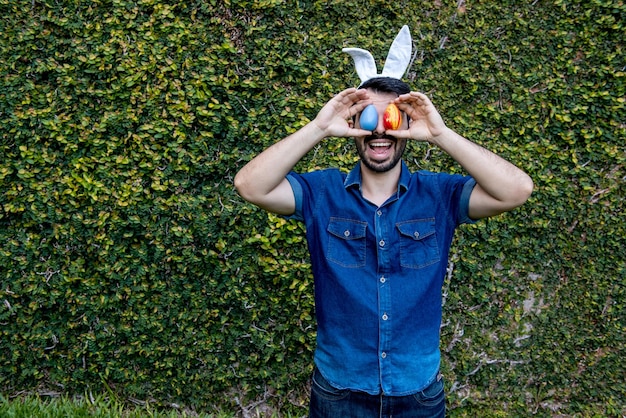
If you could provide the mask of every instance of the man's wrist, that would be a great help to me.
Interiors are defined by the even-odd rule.
[[[325,130],[320,127],[316,119],[314,119],[306,125],[305,126],[312,130],[311,131],[310,133],[316,137],[321,137],[322,139],[326,137],[326,135]]]
[[[446,126],[440,133],[432,137],[428,142],[434,145],[445,149],[446,145],[449,145],[451,141],[459,138],[459,135],[451,129]]]

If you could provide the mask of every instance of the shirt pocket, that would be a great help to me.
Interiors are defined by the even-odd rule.
[[[395,224],[400,234],[400,262],[402,267],[414,269],[419,269],[433,264],[439,262],[440,258],[434,218],[427,218],[407,221]]]
[[[326,256],[328,260],[344,267],[353,268],[364,267],[366,262],[366,237],[367,223],[362,221],[337,218],[330,218],[327,230],[329,238]]]

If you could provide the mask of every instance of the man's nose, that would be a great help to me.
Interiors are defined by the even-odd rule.
[[[373,132],[380,135],[384,134],[386,130],[384,126],[383,117],[381,114],[379,114],[377,124],[375,129]]]

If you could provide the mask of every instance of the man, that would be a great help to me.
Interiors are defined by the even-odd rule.
[[[532,192],[533,182],[525,173],[510,163],[470,141],[448,128],[432,103],[424,94],[412,91],[407,84],[382,72],[383,76],[366,76],[359,89],[347,88],[326,103],[312,122],[264,151],[243,167],[235,177],[235,187],[243,198],[268,211],[302,220],[305,224],[315,283],[317,342],[310,406],[310,417],[426,417],[445,416],[445,397],[440,373],[439,330],[441,319],[441,291],[454,230],[458,225],[505,212],[523,204]],[[312,148],[327,137],[354,137],[360,160],[348,175],[331,168],[300,175],[291,171],[293,167]],[[401,158],[408,140],[429,142],[445,151],[466,170],[469,176],[424,172],[410,173]],[[386,129],[381,116],[372,132],[360,128],[360,115],[367,105],[374,105],[380,117],[391,102],[403,113],[402,125],[396,130]]]

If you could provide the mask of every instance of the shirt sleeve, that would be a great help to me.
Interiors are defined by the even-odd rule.
[[[471,194],[476,184],[476,181],[470,177],[468,181],[466,181],[462,189],[459,201],[459,223],[461,224],[465,223],[470,224],[477,222],[469,217],[469,202]]]
[[[294,219],[300,221],[304,220],[302,211],[303,201],[303,192],[302,187],[300,183],[297,178],[297,174],[291,171],[286,177],[291,186],[294,195],[295,203],[295,210],[292,215],[284,216],[285,219]]]

